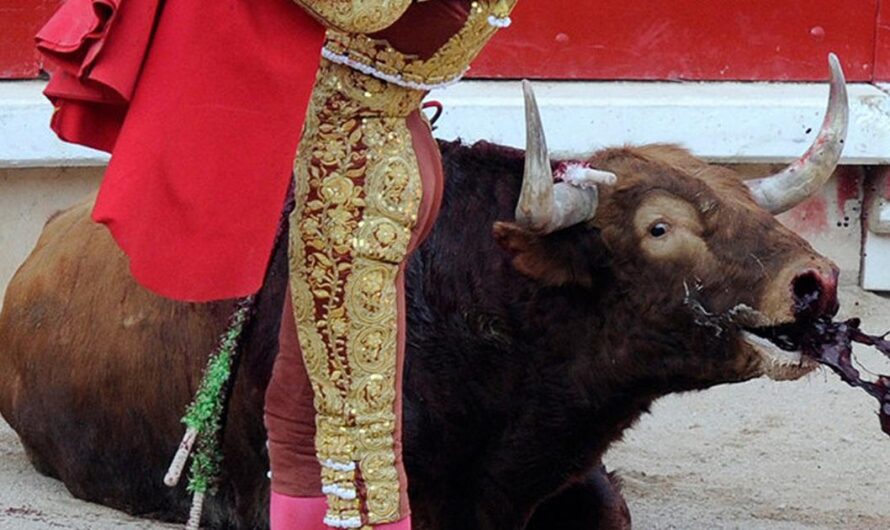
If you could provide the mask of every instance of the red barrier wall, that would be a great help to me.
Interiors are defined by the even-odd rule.
[[[826,77],[825,56],[830,50],[840,55],[850,81],[890,80],[890,0],[731,0],[713,1],[691,0],[627,0],[619,2],[603,0],[519,0],[512,28],[499,34],[471,71],[474,77],[514,78],[523,77],[566,79],[717,80],[761,80],[794,81],[822,80]],[[33,35],[60,0],[4,0],[0,12],[0,78],[29,78],[38,75],[40,66],[33,48]]]

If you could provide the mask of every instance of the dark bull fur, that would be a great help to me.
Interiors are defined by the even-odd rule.
[[[405,447],[415,525],[418,530],[586,530],[629,526],[626,506],[599,464],[602,454],[659,396],[753,378],[769,370],[761,357],[742,342],[730,318],[702,323],[702,308],[719,317],[743,302],[777,322],[785,319],[793,303],[789,285],[778,285],[803,266],[827,271],[833,266],[755,205],[733,172],[708,165],[670,145],[607,150],[594,157],[595,166],[618,174],[618,185],[601,191],[601,206],[593,222],[539,237],[511,223],[523,172],[523,152],[483,143],[472,147],[442,143],[447,182],[442,213],[430,238],[411,259],[408,276],[409,328],[405,386]],[[175,303],[157,298],[132,283],[123,258],[103,229],[88,222],[88,205],[77,206],[50,221],[38,245],[9,286],[0,320],[0,412],[17,432],[38,471],[61,479],[76,497],[161,519],[185,519],[189,499],[182,486],[168,490],[161,481],[183,431],[178,420],[196,388],[204,362],[234,305],[230,302],[203,305]],[[219,493],[209,499],[204,522],[220,529],[265,526],[268,486],[261,404],[273,361],[286,278],[285,250],[279,245],[258,303],[258,316],[249,327],[226,432],[225,473]],[[651,212],[670,228],[669,238],[653,236]]]

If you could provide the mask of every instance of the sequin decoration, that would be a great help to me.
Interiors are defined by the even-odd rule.
[[[297,4],[303,7],[326,26],[336,28],[343,31],[362,33],[371,33],[384,29],[396,21],[410,5],[412,0],[294,0]]]

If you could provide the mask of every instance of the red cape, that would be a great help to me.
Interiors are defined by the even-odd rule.
[[[61,139],[113,152],[93,213],[94,220],[106,224],[130,260],[131,273],[144,287],[164,296],[190,302],[247,296],[260,290],[292,172],[292,163],[319,62],[324,28],[290,0],[214,0],[208,3],[184,0],[67,0],[37,36],[39,49],[48,57],[53,76],[45,92],[57,108],[51,126]]]

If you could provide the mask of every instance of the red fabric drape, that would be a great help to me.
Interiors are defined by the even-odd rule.
[[[290,0],[215,0],[207,3],[182,0],[67,0],[37,36],[39,48],[47,58],[53,75],[45,93],[57,108],[51,126],[62,139],[113,152],[92,217],[107,226],[129,257],[132,274],[144,286],[161,295],[182,300],[199,301],[246,296],[261,287],[291,173],[292,162],[319,61],[324,29]]]

